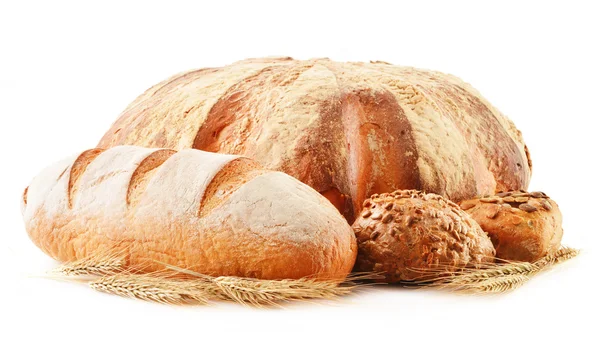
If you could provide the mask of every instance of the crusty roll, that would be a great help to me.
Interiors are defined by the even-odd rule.
[[[389,192],[399,189],[417,189],[439,194],[456,201],[504,190],[526,189],[530,180],[531,162],[521,134],[510,120],[501,113],[468,84],[454,76],[434,71],[391,65],[383,62],[363,63],[343,63],[326,59],[296,60],[289,58],[259,58],[241,61],[219,68],[206,68],[179,74],[152,87],[130,104],[100,141],[98,147],[105,148],[123,144],[175,149],[195,148],[207,151],[248,156],[269,168],[290,174],[323,194],[352,222],[361,209],[362,202],[372,194]]]
[[[374,195],[364,202],[362,212],[353,225],[358,241],[358,255],[355,269],[358,271],[383,273],[387,282],[424,280],[459,270],[465,267],[477,267],[494,261],[494,249],[489,238],[479,225],[454,203],[436,194],[428,194],[413,190],[404,190],[386,194]]]
[[[211,153],[190,149],[177,152],[166,149],[152,149],[129,146],[118,146],[107,150],[92,149],[52,165],[34,179],[23,194],[23,214],[27,231],[35,244],[50,256],[62,262],[86,258],[102,251],[124,251],[127,265],[151,272],[165,267],[161,262],[216,276],[226,275],[267,279],[298,278],[308,276],[319,278],[343,278],[351,271],[356,255],[356,243],[352,229],[331,203],[311,188],[284,173],[266,170],[252,160],[237,156]]]
[[[562,215],[557,204],[542,192],[512,191],[514,192],[501,192],[494,196],[468,200],[461,202],[460,206],[479,223],[483,230],[488,233],[496,249],[496,256],[501,259],[516,261],[533,262],[556,250],[560,247],[563,233],[562,222]]]

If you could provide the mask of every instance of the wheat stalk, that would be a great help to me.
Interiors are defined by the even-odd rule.
[[[506,292],[511,291],[519,287],[529,280],[529,278],[527,275],[519,274],[515,274],[511,275],[507,275],[495,277],[475,284],[465,289],[461,289],[460,292],[479,293],[502,293]]]
[[[555,265],[576,257],[580,252],[580,250],[564,246],[561,246],[557,251],[552,254],[548,255],[533,264],[536,264],[540,269],[548,265]]]
[[[89,282],[90,287],[96,290],[116,295],[168,304],[205,304],[210,300],[226,300],[252,306],[275,305],[287,301],[311,299],[330,299],[350,293],[356,285],[340,285],[336,282],[322,281],[309,279],[264,280],[236,277],[174,278],[167,274],[148,274],[120,273]]]
[[[348,294],[357,286],[356,281],[376,278],[375,274],[356,274],[343,281],[335,280],[320,280],[309,278],[274,280],[264,280],[229,276],[213,277],[166,264],[164,270],[144,275],[140,270],[125,268],[123,254],[111,254],[103,253],[63,265],[52,272],[64,275],[77,277],[93,275],[103,277],[89,282],[89,286],[96,290],[112,294],[144,300],[170,304],[205,304],[210,300],[225,300],[253,306],[276,305],[286,301],[313,299],[330,299]]]
[[[278,305],[283,302],[312,299],[332,299],[351,293],[360,285],[356,282],[377,280],[380,276],[376,274],[353,274],[343,281],[335,280],[320,280],[311,278],[268,280],[228,276],[214,277],[165,264],[165,270],[156,273],[144,274],[124,268],[124,259],[114,254],[104,254],[67,264],[55,271],[68,276],[99,275],[103,277],[89,282],[90,287],[99,291],[127,297],[168,304],[205,304],[212,300],[225,300],[253,306]],[[446,289],[467,293],[500,293],[513,290],[527,282],[531,277],[552,266],[577,256],[579,250],[566,247],[562,247],[555,252],[533,263],[509,261],[499,264],[485,264],[483,269],[466,268],[457,273],[447,274],[447,270],[432,271],[432,279],[413,285]]]
[[[579,254],[579,250],[563,246],[556,251],[548,255],[533,263],[525,262],[507,261],[480,269],[469,268],[459,272],[446,276],[435,278],[425,281],[430,283],[428,286],[441,289],[448,289],[463,292],[486,293],[500,293],[513,290],[522,285],[535,275],[555,265],[575,257]]]
[[[121,272],[124,270],[124,258],[115,255],[103,254],[101,255],[97,255],[65,264],[50,272],[69,276],[74,276],[91,275],[100,276],[109,275]]]
[[[348,294],[354,289],[355,285],[341,285],[336,281],[322,281],[304,278],[300,279],[270,280],[262,280],[234,277],[216,277],[211,282],[220,289],[223,299],[229,299],[244,304],[250,304],[256,306],[266,304],[275,304],[283,301],[287,301],[311,299],[331,299]]]
[[[204,289],[203,282],[169,278],[168,276],[163,276],[145,275],[125,273],[121,273],[109,276],[106,276],[94,281],[89,282],[89,286],[93,289],[108,293],[132,298],[168,304],[207,304],[211,296]]]

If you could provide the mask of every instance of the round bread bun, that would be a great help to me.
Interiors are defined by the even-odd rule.
[[[363,210],[353,225],[358,244],[358,254],[355,270],[363,272],[374,272],[383,274],[386,282],[415,281],[427,280],[435,276],[456,271],[465,267],[477,267],[494,261],[495,251],[491,241],[479,225],[454,203],[437,194],[428,194],[414,190],[400,190],[387,194],[375,194],[363,203]]]
[[[464,201],[459,204],[473,219],[478,222],[483,230],[487,232],[496,249],[496,257],[500,259],[527,262],[533,262],[557,250],[560,246],[563,233],[562,224],[562,216],[557,204],[542,192],[511,191],[513,192],[500,192],[496,196],[492,196]]]

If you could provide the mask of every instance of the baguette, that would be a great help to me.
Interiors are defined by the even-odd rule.
[[[210,153],[192,149],[177,151],[166,149],[151,149],[132,146],[119,146],[109,149],[92,149],[52,165],[35,178],[23,194],[22,212],[27,231],[33,242],[48,255],[64,263],[91,257],[104,251],[122,251],[127,267],[146,272],[160,270],[167,264],[214,276],[234,276],[273,279],[312,277],[320,279],[342,279],[350,272],[355,261],[357,248],[353,231],[336,208],[317,192],[294,178],[283,173],[264,169],[254,161],[239,156]]]

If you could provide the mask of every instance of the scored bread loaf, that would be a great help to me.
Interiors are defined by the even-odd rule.
[[[283,173],[267,170],[248,158],[189,149],[178,152],[166,149],[152,149],[129,146],[119,146],[109,149],[91,149],[50,166],[34,179],[24,193],[22,209],[27,231],[34,243],[50,256],[62,262],[67,262],[90,257],[104,251],[123,251],[127,266],[144,271],[162,270],[165,263],[201,273],[217,276],[225,275],[271,279],[311,277],[341,279],[351,271],[356,257],[356,243],[352,229],[331,203],[310,187]]]
[[[454,76],[434,71],[392,65],[383,62],[361,63],[342,63],[326,59],[296,60],[289,58],[259,58],[240,61],[224,67],[198,69],[174,76],[150,88],[127,107],[98,144],[103,148],[126,144],[173,149],[194,148],[208,151],[248,156],[269,168],[290,174],[323,194],[352,222],[362,208],[362,202],[374,193],[385,193],[400,189],[416,189],[439,194],[454,201],[462,200],[506,190],[526,189],[530,180],[531,162],[520,132],[511,121],[480,95],[473,87]]]

